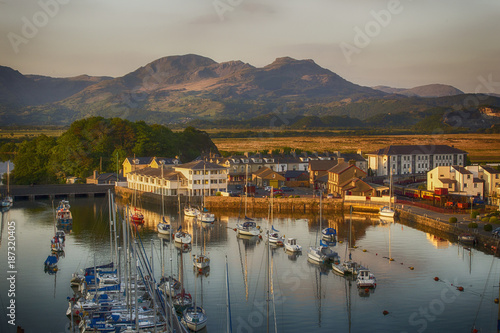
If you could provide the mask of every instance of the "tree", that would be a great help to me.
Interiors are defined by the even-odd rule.
[[[42,135],[30,141],[25,141],[20,145],[18,153],[14,159],[15,169],[12,171],[11,178],[12,183],[17,184],[26,185],[34,183],[51,183],[56,182],[56,176],[52,170],[50,170],[50,163],[54,148],[56,145],[56,139]]]

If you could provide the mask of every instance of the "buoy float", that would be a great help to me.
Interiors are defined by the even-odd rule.
[[[464,288],[461,286],[457,287],[457,291],[458,290],[462,292],[464,291]]]
[[[232,229],[235,231],[237,231],[237,228]]]
[[[259,235],[259,239],[262,239],[262,235]]]
[[[494,301],[495,304],[498,304],[499,302],[499,298],[495,298]]]
[[[343,243],[342,239],[341,241],[340,239],[339,243]]]
[[[394,261],[394,259],[392,258],[390,258],[389,261]]]
[[[363,249],[363,252],[367,252],[367,250],[365,249]]]
[[[376,253],[376,256],[378,256],[378,253]]]
[[[435,282],[436,281],[439,281],[439,277],[434,277]]]
[[[477,329],[473,329],[472,332],[473,333],[478,333],[478,330]]]
[[[412,266],[409,267],[410,270],[414,270],[414,267]]]
[[[384,316],[389,314],[390,313],[386,310],[384,310],[383,313]]]

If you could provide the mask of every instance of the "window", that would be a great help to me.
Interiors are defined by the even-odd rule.
[[[470,179],[470,175],[467,175],[467,179]]]
[[[474,183],[474,188],[477,188],[477,183]]]

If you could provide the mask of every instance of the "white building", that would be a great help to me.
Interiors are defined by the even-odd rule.
[[[213,163],[201,161],[195,161],[175,166],[173,170],[148,167],[128,173],[127,178],[128,187],[140,191],[161,194],[161,190],[167,196],[174,196],[178,194],[197,196],[202,195],[203,191],[206,196],[214,195],[218,192],[227,191],[227,169],[219,165]]]
[[[193,196],[202,195],[202,193],[207,196],[214,195],[218,192],[227,192],[227,184],[228,172],[227,168],[217,164],[200,160],[198,160],[176,166],[174,170],[181,173],[187,180],[186,187],[189,195]]]
[[[471,171],[464,167],[460,166],[438,166],[427,173],[427,190],[433,191],[437,188],[447,188],[450,194],[457,194],[467,196],[479,196],[483,197],[484,193],[483,189],[484,187],[484,181],[473,174],[474,169]]]
[[[445,145],[392,145],[367,154],[368,156],[368,168],[372,170],[376,176],[389,176],[392,169],[393,175],[416,174],[423,174],[437,167],[444,166],[465,166],[466,160],[467,152],[456,148]]]

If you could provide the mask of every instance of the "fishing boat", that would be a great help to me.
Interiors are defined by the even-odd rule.
[[[56,236],[54,236],[51,241],[51,251],[56,252],[60,252],[64,251],[64,241],[60,238]]]
[[[260,234],[260,229],[259,229],[254,221],[249,219],[250,220],[247,220],[242,223],[236,225],[237,232],[239,235],[243,235],[256,236]]]
[[[158,233],[166,235],[169,235],[171,232],[171,226],[170,224],[166,222],[164,216],[162,221],[158,223],[157,228]]]
[[[71,214],[69,201],[65,200],[61,200],[57,208],[56,209],[56,219],[57,225],[64,226],[71,225],[73,221],[72,214]]]
[[[376,279],[369,269],[365,268],[359,270],[356,281],[358,288],[375,288],[376,286]]]
[[[301,246],[297,244],[297,240],[294,238],[288,238],[285,244],[284,243],[285,249],[286,251],[293,252],[300,252],[302,251],[302,247]]]
[[[182,323],[187,326],[190,330],[194,331],[198,331],[205,328],[208,319],[204,309],[198,306],[191,306],[184,310],[183,314]]]

